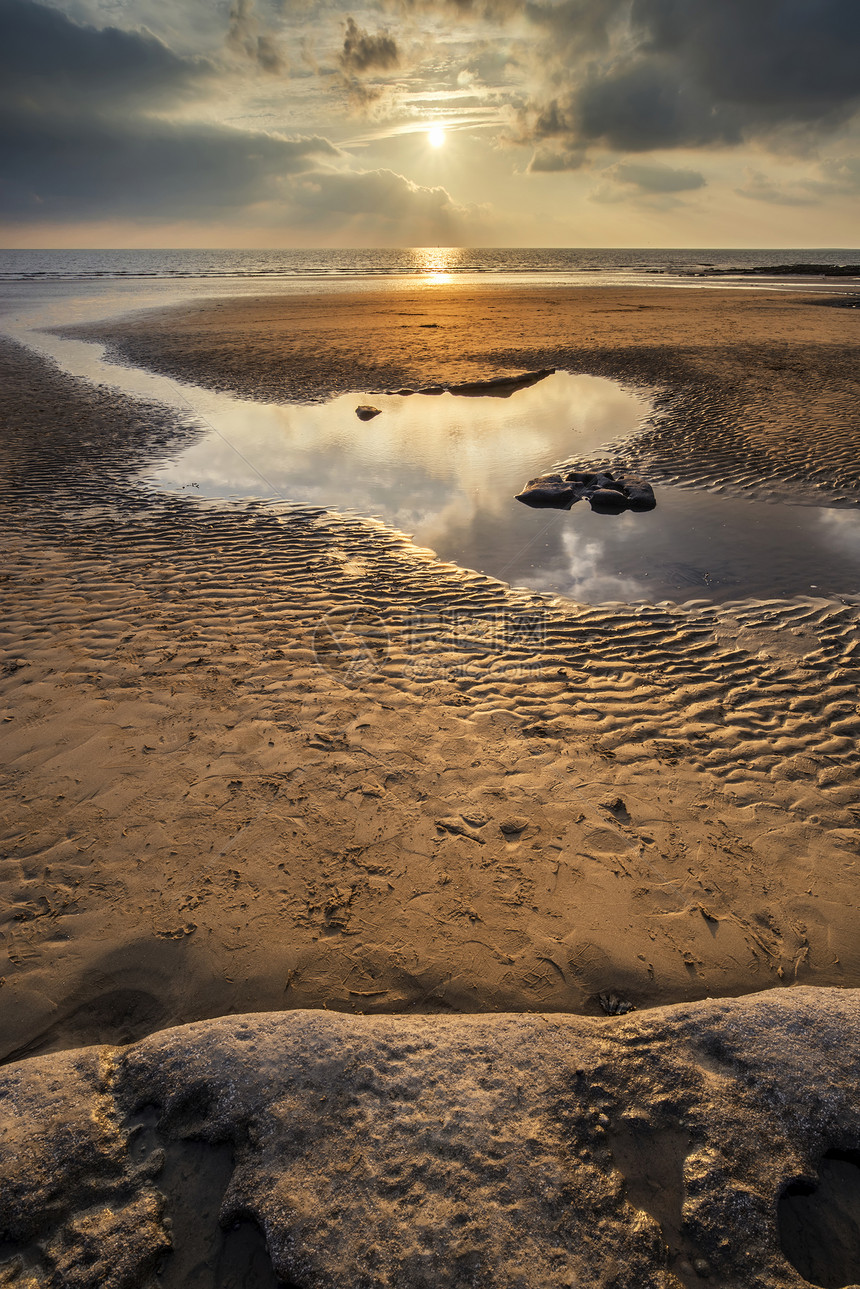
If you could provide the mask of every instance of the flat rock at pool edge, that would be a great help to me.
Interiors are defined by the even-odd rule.
[[[569,509],[579,500],[588,500],[593,510],[599,513],[616,514],[628,509],[635,511],[647,511],[657,507],[652,486],[638,476],[621,474],[617,478],[611,471],[597,472],[573,470],[539,476],[529,481],[521,493],[517,494],[515,499],[531,507]]]

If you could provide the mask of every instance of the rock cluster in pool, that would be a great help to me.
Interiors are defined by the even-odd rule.
[[[572,470],[563,474],[555,473],[539,476],[529,481],[515,499],[532,507],[545,507],[569,510],[577,501],[589,500],[592,510],[602,513],[619,513],[625,510],[644,511],[655,509],[656,503],[653,488],[645,481],[634,475],[622,475],[616,478],[611,471],[594,472]]]

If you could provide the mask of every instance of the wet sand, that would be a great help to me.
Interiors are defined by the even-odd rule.
[[[150,311],[116,324],[78,328],[70,334],[101,339],[120,357],[194,383],[267,400],[301,401],[339,393],[477,380],[551,366],[641,383],[659,398],[654,423],[633,448],[625,444],[625,462],[660,481],[737,490],[749,495],[852,505],[860,500],[860,415],[857,398],[857,345],[860,338],[860,311],[841,307],[845,297],[807,292],[730,289],[621,288],[503,288],[436,284],[395,291],[227,299],[182,309]]]
[[[2,1028],[5,1056],[132,1038],[169,1025],[235,1012],[321,1007],[358,1012],[572,1011],[599,1014],[624,1002],[637,1008],[798,983],[856,986],[860,978],[857,933],[858,605],[824,598],[599,608],[534,596],[438,562],[383,526],[287,505],[204,503],[146,492],[131,481],[142,465],[200,432],[168,413],[74,381],[25,351],[5,342],[0,410],[5,430],[2,500],[6,532],[2,735],[5,747]],[[834,505],[858,486],[848,395],[856,316],[791,296],[733,292],[474,293],[451,291],[233,302],[112,325],[115,346],[153,367],[268,398],[477,378],[589,355],[587,366],[661,384],[661,410],[639,449],[652,475],[673,433],[685,483],[702,482],[718,457],[733,485],[769,493],[816,494]],[[722,389],[728,402],[716,427],[692,416]],[[594,314],[571,348],[569,310]],[[754,452],[768,467],[750,478]]]

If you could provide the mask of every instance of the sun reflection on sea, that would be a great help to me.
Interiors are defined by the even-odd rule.
[[[424,275],[424,282],[432,285],[449,283],[452,279],[451,269],[462,256],[461,248],[449,247],[418,247],[411,249],[411,253],[415,258],[415,264],[417,271]]]

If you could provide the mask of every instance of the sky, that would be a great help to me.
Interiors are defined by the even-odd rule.
[[[0,0],[0,245],[8,247],[393,247],[400,246],[857,247],[860,242],[860,0],[373,0],[357,5],[325,0]]]

